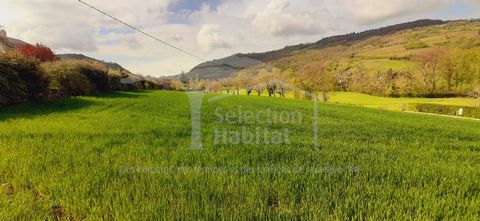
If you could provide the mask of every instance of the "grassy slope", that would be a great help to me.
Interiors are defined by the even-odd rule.
[[[407,70],[415,67],[415,63],[408,60],[391,60],[391,58],[399,58],[406,57],[420,53],[433,48],[454,46],[463,47],[471,47],[480,45],[480,22],[453,22],[446,25],[442,25],[408,30],[385,36],[377,37],[373,37],[363,41],[356,42],[347,46],[338,46],[315,50],[297,51],[292,55],[272,61],[272,65],[284,66],[296,61],[300,65],[314,61],[336,59],[340,61],[344,64],[360,64],[366,68],[372,74],[381,71],[385,71],[391,68],[395,70]],[[419,42],[428,46],[423,48],[409,48],[413,41],[413,46]]]
[[[319,105],[320,150],[312,151],[312,103],[298,100],[237,96],[213,102],[204,102],[203,126],[205,151],[186,151],[190,143],[190,117],[188,100],[184,93],[158,91],[154,92],[116,93],[101,97],[76,98],[35,107],[17,107],[0,111],[0,221],[8,218],[39,220],[64,214],[62,218],[89,219],[145,219],[164,218],[213,219],[226,218],[237,219],[268,218],[385,219],[440,219],[445,218],[472,219],[480,215],[480,157],[478,141],[480,137],[479,123],[431,116],[420,116],[352,106],[334,105]],[[213,129],[217,126],[213,113],[215,107],[237,109],[238,104],[249,110],[262,110],[272,108],[302,112],[305,118],[303,125],[292,125],[291,145],[242,145],[212,146]],[[324,173],[286,174],[249,173],[245,174],[225,173],[120,173],[121,166],[146,167],[252,167],[327,168]],[[243,125],[250,127],[278,128],[280,125]],[[232,130],[242,125],[223,125]],[[357,172],[348,171],[349,166],[358,168]]]

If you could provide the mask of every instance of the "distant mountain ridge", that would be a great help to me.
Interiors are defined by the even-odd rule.
[[[364,40],[371,37],[378,36],[383,36],[395,33],[401,31],[411,29],[431,26],[440,25],[448,23],[448,21],[425,19],[399,24],[356,33],[352,33],[343,35],[333,36],[324,38],[314,43],[301,44],[293,46],[288,46],[282,49],[278,50],[261,53],[240,54],[240,56],[246,56],[255,59],[266,61],[277,59],[282,56],[287,55],[295,51],[309,49],[317,49],[352,43],[352,42]]]
[[[195,67],[183,77],[195,78],[198,75],[200,79],[216,79],[229,77],[240,70],[258,65],[270,61],[288,56],[295,52],[306,50],[320,49],[340,45],[347,45],[373,37],[378,36],[383,36],[406,30],[445,24],[446,24],[452,21],[448,21],[425,19],[375,29],[357,33],[353,33],[329,37],[324,38],[314,43],[308,43],[290,46],[277,50],[260,53],[237,54],[224,58],[203,63]],[[244,65],[237,65],[238,62]],[[245,63],[246,60],[251,61]]]
[[[222,59],[216,60],[211,61],[203,63],[197,66],[188,73],[186,74],[188,78],[189,77],[196,78],[197,75],[203,79],[214,79],[218,78],[222,76],[228,76],[241,70],[250,67],[262,64],[263,62],[261,61],[237,54],[238,55],[233,55]]]

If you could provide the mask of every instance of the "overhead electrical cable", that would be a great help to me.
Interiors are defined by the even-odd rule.
[[[77,0],[81,3],[102,14],[126,26],[134,30],[151,38],[161,43],[177,50],[183,53],[206,62],[207,60],[199,56],[195,55],[195,54],[182,49],[174,45],[169,43],[143,31],[142,30],[131,25],[113,16],[108,13],[101,10],[81,0]]]

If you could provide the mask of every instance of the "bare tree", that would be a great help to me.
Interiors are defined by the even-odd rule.
[[[223,79],[222,79],[219,81],[222,87],[227,93],[228,94],[230,94],[230,92],[232,85],[232,80],[229,78],[225,78]]]
[[[266,88],[269,96],[272,96],[272,94],[275,98],[276,89],[277,85],[276,87],[276,82],[273,80],[269,80],[265,82],[266,84]]]
[[[420,66],[420,73],[424,87],[424,93],[428,94],[432,94],[436,91],[439,78],[439,73],[438,72],[441,55],[445,53],[444,49],[433,49],[419,54],[414,57],[414,61]]]
[[[265,85],[262,83],[258,83],[253,86],[253,90],[256,92],[257,96],[261,96],[261,95],[265,89]]]
[[[243,86],[243,80],[239,77],[235,77],[237,78],[232,79],[232,86],[233,86],[235,90],[234,95],[235,93],[235,91],[237,95],[240,95],[240,91]]]
[[[277,88],[276,82],[274,77],[274,73],[272,72],[277,71],[272,68],[267,68],[261,70],[259,76],[258,74],[257,80],[263,82],[265,86],[265,88],[269,96],[275,96]]]
[[[289,83],[294,76],[294,72],[292,68],[288,68],[282,71],[277,71],[275,76],[277,80],[276,82],[277,88],[277,92],[281,97],[285,97],[288,90],[291,90],[291,84]]]

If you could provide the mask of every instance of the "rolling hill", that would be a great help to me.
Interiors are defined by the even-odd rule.
[[[203,63],[192,69],[186,76],[191,77],[198,76],[203,79],[215,79],[229,77],[243,69],[254,68],[260,64],[265,63],[279,67],[283,67],[294,64],[299,65],[316,60],[335,59],[343,63],[356,64],[362,64],[371,72],[389,68],[398,69],[405,69],[411,67],[412,63],[410,60],[413,55],[429,49],[454,46],[470,47],[480,45],[480,20],[466,20],[446,21],[425,19],[357,33],[328,37],[316,42],[290,46],[278,50],[261,53],[238,54],[225,58]],[[241,60],[257,61],[241,66],[234,65]]]

